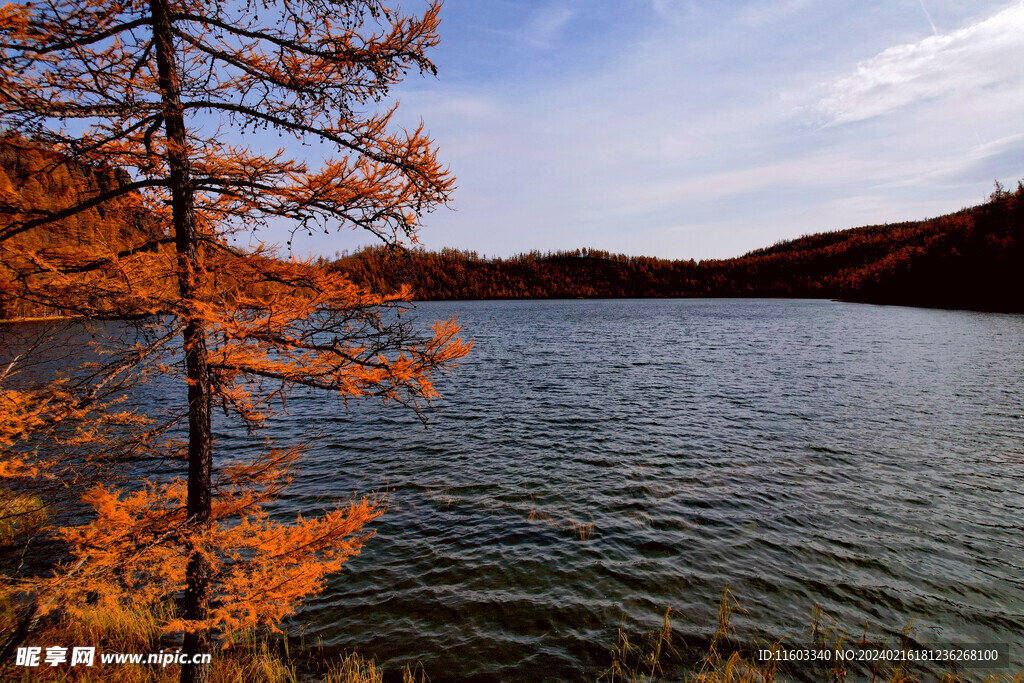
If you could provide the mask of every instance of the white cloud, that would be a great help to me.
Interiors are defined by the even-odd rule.
[[[996,177],[1008,184],[1020,176],[1024,106],[1023,2],[1006,9],[1006,0],[974,0],[969,11],[953,0],[925,0],[939,27],[967,27],[911,43],[929,27],[918,3],[818,3],[801,0],[751,0],[730,6],[689,0],[647,0],[648,12],[631,31],[590,34],[597,20],[610,21],[612,1],[548,0],[530,11],[505,13],[475,49],[515,59],[515,68],[496,72],[501,77],[441,78],[404,91],[401,113],[414,126],[422,115],[457,177],[454,209],[430,215],[422,237],[428,247],[455,246],[492,254],[585,246],[670,257],[724,257],[807,232],[938,215],[982,200]],[[860,125],[816,125],[824,111],[832,124],[861,120]],[[471,58],[463,44],[457,63]],[[601,49],[582,52],[592,42]]]
[[[962,99],[995,86],[1024,79],[1024,1],[980,22],[948,33],[931,36],[918,42],[891,47],[858,65],[855,72],[832,82],[817,107],[832,124],[855,122],[888,113],[916,102],[951,95]]]

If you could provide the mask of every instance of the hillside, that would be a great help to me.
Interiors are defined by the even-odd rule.
[[[96,167],[71,161],[56,152],[18,137],[0,137],[0,319],[61,314],[65,312],[54,308],[52,300],[37,300],[34,285],[47,267],[65,263],[84,264],[100,255],[135,249],[159,237],[159,231],[131,195],[116,202],[101,203],[54,222],[27,231],[10,234],[6,230],[20,220],[50,215],[88,201],[129,181],[128,174],[119,169]],[[105,295],[105,288],[97,287],[96,297]],[[87,277],[100,277],[98,272]]]
[[[336,261],[333,267],[348,273],[355,282],[381,292],[390,290],[409,283],[420,300],[531,298],[772,297],[835,298],[880,303],[1017,312],[1024,310],[1024,184],[1011,191],[997,190],[985,204],[933,219],[809,235],[730,259],[695,262],[617,255],[592,249],[544,254],[533,252],[508,258],[481,258],[477,253],[452,250],[392,253],[379,249],[367,249]],[[0,319],[58,313],[40,302],[32,301],[24,274],[32,254],[80,260],[88,253],[135,248],[161,237],[138,207],[104,209],[101,205],[52,225],[0,241]],[[125,172],[70,163],[55,153],[19,139],[0,138],[0,222],[28,206],[47,213],[75,204],[128,180]]]
[[[986,204],[929,220],[816,234],[784,242],[731,259],[695,262],[617,255],[590,249],[544,254],[534,252],[507,258],[481,258],[475,253],[445,249],[440,252],[412,251],[402,255],[370,248],[338,260],[334,266],[348,273],[357,282],[381,291],[409,283],[421,300],[532,298],[703,297],[791,297],[836,298],[877,303],[1016,312],[1024,312],[1024,184],[1011,193],[998,189]]]

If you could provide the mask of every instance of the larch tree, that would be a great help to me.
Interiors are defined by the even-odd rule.
[[[430,379],[469,351],[453,321],[439,321],[427,335],[401,317],[409,291],[380,295],[362,290],[322,265],[280,256],[252,238],[254,227],[289,223],[291,234],[345,228],[366,230],[390,245],[414,244],[422,215],[448,200],[454,182],[422,126],[411,130],[394,125],[395,108],[378,104],[409,71],[434,72],[427,53],[438,41],[439,5],[411,17],[379,0],[19,0],[0,8],[0,131],[12,144],[48,150],[27,174],[49,179],[71,168],[88,168],[108,179],[61,199],[0,183],[0,246],[5,294],[45,311],[89,318],[137,321],[142,332],[81,374],[31,391],[5,390],[0,410],[22,427],[0,437],[7,446],[30,439],[55,411],[78,425],[52,438],[68,450],[116,435],[181,465],[184,476],[158,478],[127,492],[97,484],[85,496],[97,514],[90,524],[61,530],[75,561],[33,588],[57,596],[70,611],[86,600],[151,604],[181,593],[180,614],[167,628],[184,631],[185,655],[207,652],[212,630],[227,634],[261,625],[274,626],[363,544],[366,524],[382,511],[377,500],[359,499],[318,517],[283,525],[271,520],[263,506],[286,482],[299,447],[268,447],[249,463],[215,467],[210,415],[216,405],[254,431],[262,427],[291,387],[310,387],[350,397],[376,396],[418,408],[436,395]],[[117,386],[124,375],[162,372],[181,379],[187,440],[172,439],[166,425],[118,406]],[[99,220],[133,225],[136,229],[74,241],[58,239],[71,223],[98,213]],[[38,461],[45,449],[7,448],[0,469],[11,476],[44,471],[54,463]],[[277,137],[306,145],[316,164],[264,144]],[[187,664],[182,681],[206,680],[208,667]]]

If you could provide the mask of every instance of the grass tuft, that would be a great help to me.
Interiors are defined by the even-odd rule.
[[[646,649],[631,642],[624,628],[620,627],[616,646],[611,653],[612,664],[599,679],[611,683],[653,683],[660,680],[684,681],[688,683],[772,683],[789,679],[781,669],[777,657],[762,661],[753,652],[737,646],[729,639],[733,633],[732,616],[743,611],[728,586],[723,591],[719,604],[717,629],[696,661],[681,662],[673,645],[670,612],[666,612],[662,628],[645,638],[651,644]],[[905,665],[880,665],[866,672],[870,678],[863,678],[863,672],[851,673],[848,664],[832,662],[824,670],[814,675],[829,683],[845,683],[849,680],[869,680],[873,683],[921,683],[938,680],[942,683],[1024,683],[1024,671],[1016,674],[992,674],[973,677],[958,673],[932,674],[917,674],[907,670]],[[885,639],[869,639],[866,625],[859,639],[852,639],[816,605],[812,614],[812,647],[833,648],[852,642],[855,647],[909,647],[911,623],[905,628],[898,646],[886,645]],[[783,641],[779,640],[762,649],[777,653],[783,649]]]

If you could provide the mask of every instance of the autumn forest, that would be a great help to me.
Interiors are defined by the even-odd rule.
[[[1021,315],[1024,311],[1024,180],[977,205],[923,220],[818,232],[722,260],[669,260],[592,248],[499,257],[419,246],[431,214],[457,203],[456,178],[425,122],[409,125],[392,99],[403,80],[435,75],[443,3],[429,0],[412,12],[385,0],[54,0],[0,6],[0,679],[18,681],[423,683],[429,680],[577,680],[769,683],[779,679],[925,681],[940,669],[905,667],[908,652],[929,652],[928,637],[996,643],[981,653],[1003,667],[983,681],[1022,683],[1006,663],[1012,634],[1024,632],[1017,520],[1021,480]],[[285,236],[311,234],[358,234],[358,251],[301,258]],[[897,663],[846,664],[839,658],[853,644],[905,654]],[[780,665],[804,640],[828,662]],[[673,636],[677,604],[699,621]],[[941,674],[945,683],[976,680],[955,665]],[[758,614],[744,612],[734,590],[751,596]]]
[[[998,188],[988,203],[934,219],[816,234],[784,242],[731,259],[695,262],[620,255],[586,248],[568,252],[522,254],[508,258],[483,258],[475,253],[448,249],[437,252],[416,250],[397,253],[376,247],[343,257],[332,265],[359,283],[385,292],[398,283],[410,285],[418,299],[431,300],[543,298],[745,297],[832,298],[886,304],[1015,312],[1024,312],[1024,191],[1019,187],[1011,192]]]
[[[938,218],[809,235],[726,260],[678,261],[613,254],[590,248],[543,254],[536,251],[507,258],[485,258],[474,252],[373,247],[340,257],[328,267],[345,274],[357,284],[385,294],[407,285],[417,300],[443,300],[686,297],[785,297],[832,298],[875,303],[1014,312],[1022,311],[1024,284],[1024,192],[1019,186],[1010,191],[998,186],[987,203]],[[56,154],[39,146],[9,141],[0,143],[0,187],[56,211],[118,182],[116,171],[66,163],[47,166]],[[104,218],[102,205],[68,218],[31,239],[42,239],[54,249],[66,245],[112,244],[124,249],[140,244],[156,250],[162,238],[142,211],[123,217]],[[17,289],[9,275],[0,298],[0,317],[12,318],[53,313],[32,300],[31,292]]]

